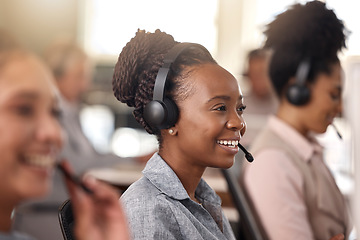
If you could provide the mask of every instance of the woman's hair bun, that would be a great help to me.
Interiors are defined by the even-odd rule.
[[[149,33],[142,30],[138,30],[135,36],[128,42],[119,55],[115,68],[113,76],[113,91],[116,98],[131,107],[135,107],[135,103],[134,99],[139,95],[140,88],[142,81],[151,79],[144,79],[148,73],[149,66],[156,65],[156,55],[171,48],[175,43],[172,36],[158,30],[153,33]],[[162,59],[159,59],[159,69]],[[154,71],[157,72],[158,68]],[[151,85],[151,82],[147,83]]]
[[[318,1],[312,1],[303,5],[299,4],[294,4],[286,11],[278,15],[275,20],[268,24],[264,33],[268,37],[264,46],[275,50],[279,49],[283,51],[297,52],[302,51],[306,55],[317,58],[325,58],[337,55],[337,52],[346,46],[345,39],[345,28],[343,22],[337,18],[333,10],[327,9],[325,3]]]
[[[138,122],[151,134],[155,133],[145,121],[143,117],[143,112],[145,107],[152,99],[154,86],[157,73],[162,65],[164,56],[176,43],[171,35],[165,33],[157,30],[153,33],[146,32],[143,30],[138,30],[135,36],[128,42],[119,55],[118,60],[115,66],[112,83],[114,96],[120,101],[127,104],[130,107],[134,107],[133,114],[137,122]]]

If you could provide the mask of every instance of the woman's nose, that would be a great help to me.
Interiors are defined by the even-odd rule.
[[[245,121],[242,116],[243,115],[239,115],[236,113],[237,114],[232,114],[232,116],[227,122],[226,127],[229,129],[236,130],[240,130],[241,135],[243,135],[245,133],[246,129],[246,125]]]
[[[36,133],[37,137],[38,140],[44,142],[48,144],[54,145],[59,148],[61,148],[63,140],[62,131],[61,127],[58,121],[55,117],[51,116],[43,116],[45,117],[41,117],[41,119],[38,124]]]
[[[337,106],[337,110],[336,108],[337,112],[337,115],[341,117],[343,112],[343,104],[342,100],[340,100]]]

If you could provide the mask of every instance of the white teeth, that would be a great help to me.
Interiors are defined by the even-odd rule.
[[[237,146],[239,141],[237,140],[217,140],[217,143],[223,145],[230,147],[235,147]]]
[[[25,162],[30,165],[42,168],[48,168],[53,166],[55,161],[54,157],[53,157],[49,155],[29,155],[25,157]]]

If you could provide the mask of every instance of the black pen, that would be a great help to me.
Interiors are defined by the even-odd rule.
[[[83,189],[86,193],[91,194],[93,194],[93,191],[86,186],[85,185],[81,180],[80,178],[73,174],[72,174],[65,169],[59,161],[56,165],[57,169],[59,169],[67,179],[71,181],[76,185]]]

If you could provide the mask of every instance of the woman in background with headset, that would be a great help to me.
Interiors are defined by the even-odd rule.
[[[318,1],[303,4],[295,4],[269,24],[265,32],[267,39],[264,48],[270,48],[273,52],[269,70],[272,84],[280,100],[280,105],[276,114],[269,120],[268,124],[254,142],[251,149],[255,159],[254,164],[245,164],[241,180],[259,216],[270,239],[280,240],[285,239],[328,239],[337,234],[342,234],[347,238],[352,228],[350,224],[346,203],[323,159],[322,148],[314,138],[314,134],[323,133],[341,111],[342,87],[343,83],[341,66],[337,54],[345,45],[345,29],[343,23],[338,19],[333,11],[326,8],[325,4]]]
[[[20,204],[45,196],[51,186],[51,179],[57,155],[62,145],[62,134],[58,119],[59,112],[54,83],[51,73],[37,57],[16,45],[9,45],[3,46],[3,42],[0,38],[0,150],[1,154],[0,167],[0,240],[29,240],[34,238],[13,230],[13,213]],[[67,180],[67,185],[70,192],[74,214],[76,219],[74,231],[77,239],[90,240],[96,240],[129,239],[126,222],[121,207],[118,203],[118,193],[104,184],[87,179],[83,182],[94,193],[90,196],[84,192],[73,183]],[[64,163],[64,168],[71,172],[69,164]]]
[[[242,114],[245,107],[242,100],[242,95],[237,80],[227,71],[218,65],[207,50],[199,44],[177,43],[171,36],[157,29],[154,34],[139,30],[135,37],[130,40],[119,55],[113,78],[113,86],[114,94],[118,100],[134,108],[134,116],[147,132],[158,137],[159,149],[148,162],[143,172],[143,177],[129,187],[121,197],[128,219],[133,239],[235,239],[234,235],[221,207],[221,200],[201,177],[207,167],[228,168],[233,165],[235,154],[239,151],[238,144],[245,131],[245,124]]]

